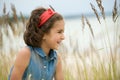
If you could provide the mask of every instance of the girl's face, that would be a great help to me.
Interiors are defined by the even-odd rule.
[[[58,49],[59,46],[62,40],[64,40],[64,23],[65,25],[64,20],[58,20],[60,21],[56,21],[48,34],[45,34],[43,38],[43,43],[42,43],[46,48],[51,49]]]

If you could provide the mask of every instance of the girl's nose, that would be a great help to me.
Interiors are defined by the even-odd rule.
[[[64,40],[65,38],[64,34],[62,34],[61,39]]]

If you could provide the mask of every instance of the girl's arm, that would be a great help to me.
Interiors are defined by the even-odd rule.
[[[30,50],[26,47],[22,49],[18,54],[15,61],[13,69],[11,75],[10,80],[22,80],[22,77],[26,68],[28,65],[30,58]]]
[[[55,80],[64,80],[63,72],[62,69],[62,65],[60,55],[58,55],[58,60],[56,70],[55,76]]]

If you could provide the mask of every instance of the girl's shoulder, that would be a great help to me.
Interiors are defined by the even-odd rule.
[[[15,63],[14,61],[14,66],[11,74],[11,78],[19,78],[19,80],[22,76],[29,63],[30,57],[30,52],[29,48],[25,47],[21,49],[16,56]]]
[[[27,47],[23,47],[18,53],[16,56],[15,64],[18,65],[22,65],[18,67],[26,67],[28,65],[30,58],[31,53],[30,55],[30,49]]]
[[[57,53],[57,65],[60,61],[61,63],[61,57],[60,53]]]
[[[29,58],[30,54],[30,49],[28,47],[24,47],[18,52],[18,56],[27,57],[28,56]]]

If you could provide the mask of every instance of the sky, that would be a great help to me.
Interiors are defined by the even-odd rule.
[[[0,0],[0,16],[3,12],[3,7],[5,2],[6,6],[7,12],[11,13],[11,4],[14,4],[17,11],[18,16],[19,15],[21,11],[23,14],[24,15],[30,15],[31,11],[36,8],[41,6],[46,7],[48,7],[50,4],[55,10],[56,11],[60,13],[64,16],[77,15],[85,14],[89,14],[93,13],[93,12],[90,6],[90,3],[92,3],[98,11],[99,12],[100,12],[97,5],[96,0]],[[111,9],[113,9],[114,1],[115,0],[102,0],[102,3],[104,7],[106,13],[107,12],[112,12]]]

